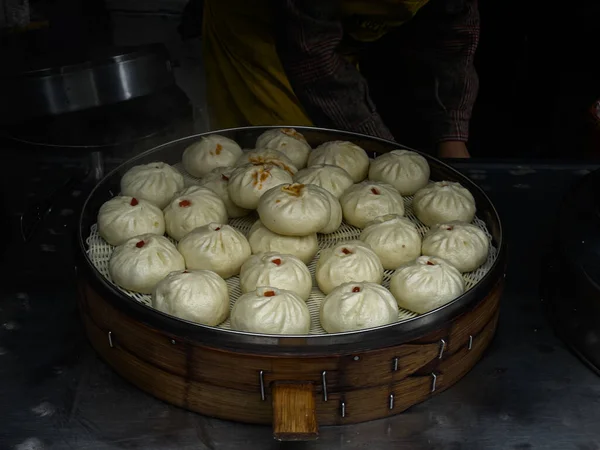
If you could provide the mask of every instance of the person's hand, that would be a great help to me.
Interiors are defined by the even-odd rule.
[[[471,158],[465,142],[459,141],[443,141],[438,146],[438,156],[441,158]]]

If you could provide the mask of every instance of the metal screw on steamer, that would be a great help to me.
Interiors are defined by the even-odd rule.
[[[264,401],[265,401],[266,396],[265,395],[264,374],[264,372],[262,369],[259,373],[260,390],[261,400]]]
[[[108,340],[110,348],[114,348],[112,337],[112,331],[109,331],[108,334]]]
[[[323,371],[321,375],[322,386],[323,396],[323,401],[326,402],[328,401],[327,384],[327,377],[326,379],[327,372],[325,371]]]
[[[444,351],[445,351],[446,346],[446,342],[444,339],[440,339],[440,348],[439,352],[438,359],[442,359]]]
[[[473,345],[473,341],[474,339],[472,335],[469,335],[468,349],[469,351],[472,350]]]

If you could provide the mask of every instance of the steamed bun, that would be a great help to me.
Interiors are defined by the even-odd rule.
[[[256,144],[256,148],[265,148],[277,150],[286,155],[298,169],[305,168],[311,148],[303,135],[292,128],[280,128],[266,131],[258,137]]]
[[[115,248],[109,260],[109,272],[112,279],[117,285],[125,289],[145,294],[150,294],[158,282],[171,272],[185,269],[184,259],[171,242],[165,237],[152,234],[147,234],[134,237]]]
[[[185,264],[188,269],[201,269],[213,271],[225,279],[239,274],[241,266],[251,254],[251,250],[247,240],[242,233],[231,226],[217,223],[212,223],[196,229],[186,235],[178,244],[178,249],[185,259]]]
[[[158,310],[179,318],[204,325],[216,326],[225,321],[229,314],[229,294],[227,285],[223,279],[214,272],[206,270],[185,270],[172,272],[157,284],[152,295],[152,306]]]
[[[184,152],[182,156],[182,162],[185,169],[188,173],[195,177],[201,177],[208,173],[215,168],[222,167],[233,166],[237,160],[242,154],[242,150],[236,142],[223,136],[214,134],[203,137],[198,141],[190,145]]]
[[[184,188],[184,180],[182,175],[178,171],[168,164],[161,162],[155,162],[147,164],[135,166],[128,170],[123,176],[120,183],[121,195],[125,196],[129,196],[149,201],[162,210],[176,193]]]
[[[145,200],[127,196],[116,196],[103,204],[100,208],[97,219],[98,233],[109,244],[115,246],[120,245],[130,238],[144,234],[150,234],[163,235],[165,231],[165,223],[163,213],[160,209],[151,203]]]
[[[415,260],[402,266],[395,271],[390,281],[390,289],[400,307],[422,314],[429,312],[450,302],[463,294],[465,288],[464,281],[459,271],[443,259],[427,256],[421,256]]]

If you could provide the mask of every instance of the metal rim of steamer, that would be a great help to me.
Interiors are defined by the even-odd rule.
[[[236,140],[244,148],[253,147],[256,137],[268,129],[281,128],[281,126],[255,126],[212,131],[182,138],[151,149],[127,161],[105,176],[94,188],[86,200],[79,217],[76,244],[78,260],[78,273],[113,305],[129,316],[171,336],[200,341],[214,347],[263,354],[292,355],[300,353],[305,355],[365,351],[396,345],[418,338],[437,329],[478,304],[504,275],[506,252],[500,218],[490,199],[476,184],[453,168],[431,156],[417,151],[429,161],[433,179],[458,181],[472,193],[476,201],[479,217],[484,220],[498,250],[497,258],[490,270],[477,285],[452,302],[428,313],[404,321],[367,330],[321,335],[272,335],[226,330],[194,323],[173,317],[158,311],[131,298],[122,293],[98,272],[87,255],[86,240],[90,227],[95,221],[98,207],[110,197],[113,190],[118,187],[121,175],[130,167],[146,162],[166,160],[152,158],[153,155],[173,150],[176,155],[169,154],[170,163],[179,158],[186,146],[206,135],[217,134]],[[313,149],[316,144],[334,140],[349,140],[364,148],[370,155],[385,153],[395,149],[415,150],[390,141],[355,133],[319,128],[286,125],[304,134]]]

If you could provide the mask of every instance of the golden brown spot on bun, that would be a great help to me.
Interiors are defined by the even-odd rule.
[[[296,129],[290,128],[285,128],[281,129],[281,132],[289,136],[293,137],[297,139],[304,139],[304,136],[300,133],[295,130]]]
[[[267,297],[271,297],[276,295],[277,294],[273,291],[271,290],[269,291],[265,291],[263,295],[263,296]]]
[[[296,196],[297,197],[301,196],[305,186],[304,184],[295,183],[293,184],[284,185],[281,189],[284,192],[290,195]]]

